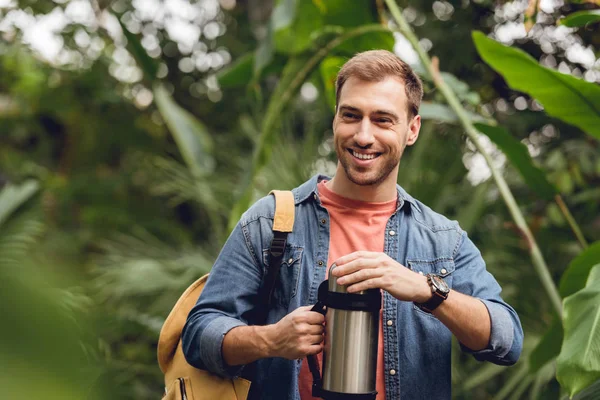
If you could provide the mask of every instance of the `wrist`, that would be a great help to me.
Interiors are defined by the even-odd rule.
[[[276,342],[277,335],[276,328],[276,324],[271,324],[273,325],[259,326],[256,327],[259,331],[257,336],[260,338],[259,343],[260,352],[262,356],[261,358],[265,358],[278,357],[278,354]]]
[[[418,303],[424,303],[431,299],[433,294],[430,286],[427,280],[427,277],[419,274],[418,279],[417,291],[414,298],[413,302]]]

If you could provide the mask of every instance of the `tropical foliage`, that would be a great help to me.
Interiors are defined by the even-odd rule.
[[[274,188],[289,189],[318,172],[331,174],[336,166],[331,137],[335,73],[353,53],[374,48],[392,49],[412,64],[424,79],[423,127],[419,142],[403,156],[398,183],[435,210],[458,220],[481,250],[489,268],[502,285],[504,298],[518,310],[527,339],[520,363],[509,369],[480,363],[455,349],[453,368],[454,398],[534,399],[597,398],[600,385],[600,302],[598,292],[600,253],[600,86],[598,7],[594,2],[474,1],[397,2],[389,0],[299,0],[93,1],[0,1],[0,216],[0,298],[4,303],[0,316],[8,328],[0,332],[1,364],[7,367],[0,380],[8,398],[158,398],[164,389],[154,353],[161,324],[184,287],[209,269],[232,225],[252,202]]]

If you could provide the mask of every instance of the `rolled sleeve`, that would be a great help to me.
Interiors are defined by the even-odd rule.
[[[490,340],[488,346],[482,350],[474,351],[465,346],[461,343],[461,349],[466,352],[472,354],[477,360],[482,361],[493,359],[500,364],[512,365],[518,360],[518,354],[516,358],[508,356],[512,349],[515,339],[514,324],[510,315],[504,306],[489,300],[480,299],[487,309],[490,316],[491,326]]]
[[[239,326],[247,326],[244,323],[236,319],[228,317],[217,317],[205,327],[200,338],[199,349],[200,356],[208,370],[212,371],[219,375],[232,377],[240,375],[244,365],[236,366],[230,366],[226,365],[222,356],[222,346],[225,335],[232,329]]]
[[[478,361],[488,361],[501,365],[512,365],[517,362],[521,353],[523,341],[523,332],[519,318],[515,310],[502,299],[500,286],[495,279],[486,269],[485,263],[479,251],[463,231],[462,241],[455,256],[456,269],[455,274],[455,290],[479,299],[486,307],[488,311],[491,325],[490,340],[487,347],[478,351],[474,351],[461,344],[462,350],[473,355]]]

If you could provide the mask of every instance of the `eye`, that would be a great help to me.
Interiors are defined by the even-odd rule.
[[[349,112],[344,112],[343,111],[342,116],[344,119],[352,120],[356,120],[360,118],[357,114]]]
[[[393,122],[390,118],[380,117],[381,118],[376,118],[375,121],[377,124],[384,125],[389,125],[393,124]]]

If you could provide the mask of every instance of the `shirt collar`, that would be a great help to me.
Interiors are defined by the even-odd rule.
[[[315,175],[309,180],[294,190],[295,205],[301,203],[311,198],[318,200],[318,193],[317,186],[320,181],[325,180],[332,180],[327,176],[318,174]],[[404,190],[400,185],[396,185],[399,201],[396,210],[397,211],[403,207],[405,203],[409,203],[413,207],[419,212],[422,212],[417,201]]]

